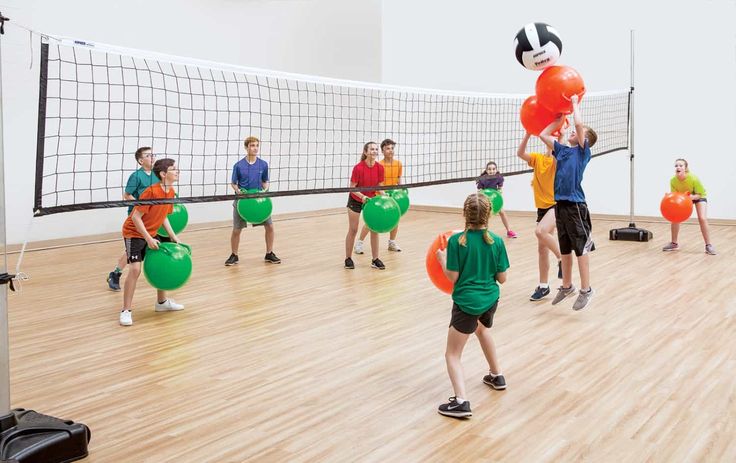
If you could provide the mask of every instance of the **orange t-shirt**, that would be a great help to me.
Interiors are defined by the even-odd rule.
[[[173,211],[173,204],[164,204],[162,205],[138,205],[134,207],[133,211],[138,210],[141,214],[143,223],[147,231],[152,237],[157,235],[157,231],[162,225],[168,214]],[[142,200],[147,199],[153,199],[174,198],[176,194],[172,186],[167,193],[161,183],[156,183],[143,191],[138,199]],[[122,233],[124,238],[145,238],[137,229],[131,217],[132,213],[123,224]]]
[[[389,186],[394,185],[398,185],[402,174],[402,166],[401,162],[395,159],[390,162],[386,162],[384,158],[379,162],[384,168],[384,185]]]

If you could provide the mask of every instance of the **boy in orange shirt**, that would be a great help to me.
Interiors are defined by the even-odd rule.
[[[394,149],[396,142],[390,139],[386,139],[381,142],[380,147],[384,158],[378,162],[384,167],[384,181],[383,185],[387,186],[400,185],[403,171],[402,163],[398,160],[394,159]],[[388,246],[388,251],[401,252],[401,249],[396,242],[396,238],[398,231],[398,225],[390,231]],[[363,242],[368,234],[368,228],[364,225],[361,231],[359,239],[355,244],[354,251],[357,254],[363,254]]]
[[[178,238],[172,229],[167,217],[173,210],[173,204],[163,204],[161,205],[140,205],[136,206],[124,223],[122,231],[129,267],[129,272],[124,282],[123,307],[118,318],[121,326],[132,326],[132,303],[134,294],[147,248],[158,249],[160,241],[167,239],[155,236],[157,231],[162,225],[167,232],[171,241],[178,243]],[[158,160],[154,163],[152,171],[160,181],[143,191],[138,200],[154,199],[175,198],[175,193],[173,185],[178,179],[179,173],[174,160],[166,158]],[[157,290],[157,300],[154,307],[156,312],[175,311],[183,310],[184,306],[166,298],[166,291]]]

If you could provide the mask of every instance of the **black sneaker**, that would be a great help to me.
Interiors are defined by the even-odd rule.
[[[530,297],[530,301],[538,301],[550,294],[550,290],[549,287],[543,288],[538,286]]]
[[[276,256],[274,252],[270,252],[265,255],[264,260],[270,263],[275,264],[279,264],[281,263],[281,259]]]
[[[349,269],[354,269],[355,267],[353,260],[349,257],[350,258],[346,258],[344,264],[344,268]]]
[[[109,289],[113,291],[119,291],[121,290],[120,283],[120,278],[122,274],[114,271],[110,272],[107,278],[107,281]]]
[[[562,262],[560,261],[558,261],[558,275],[557,273],[558,279],[562,279],[563,278],[562,267]]]
[[[225,266],[230,266],[238,264],[238,262],[239,260],[237,255],[233,254],[231,254],[229,258],[225,261]]]
[[[497,375],[495,376],[490,374],[483,377],[483,382],[488,385],[492,388],[496,390],[505,390],[507,386],[505,379],[503,375]]]
[[[471,410],[469,401],[465,401],[461,404],[457,403],[456,397],[450,397],[448,403],[440,405],[438,409],[438,413],[442,415],[451,417],[460,418],[464,418],[472,416],[472,412]]]
[[[386,267],[380,259],[377,258],[372,260],[371,267],[374,268],[381,270],[385,270]]]

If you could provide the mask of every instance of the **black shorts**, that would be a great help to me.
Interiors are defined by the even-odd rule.
[[[707,198],[701,198],[692,201],[694,205],[695,204],[700,203],[700,202],[707,203]]]
[[[457,304],[453,303],[451,321],[449,326],[454,328],[458,331],[465,334],[473,334],[477,328],[477,324],[479,320],[486,328],[492,328],[494,316],[497,308],[498,299],[489,309],[479,315],[472,315],[463,311]]]
[[[555,206],[552,206],[548,208],[537,208],[537,214],[536,223],[539,223],[543,218],[549,210],[553,210]]]
[[[358,200],[354,199],[352,195],[349,195],[348,201],[347,203],[347,207],[351,210],[358,213],[361,213],[364,204]]]
[[[146,239],[134,237],[135,238],[124,238],[124,240],[128,263],[142,262],[144,260],[147,247]],[[160,242],[172,242],[171,238],[156,235],[154,238]]]
[[[576,256],[582,256],[595,249],[592,239],[592,225],[589,212],[586,203],[582,202],[579,203],[562,200],[555,205],[556,223],[561,255],[567,255],[574,251]]]

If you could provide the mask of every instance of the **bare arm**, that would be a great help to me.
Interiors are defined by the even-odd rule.
[[[517,150],[517,156],[529,164],[531,157],[526,151],[527,144],[531,136],[528,132],[526,132]]]
[[[174,232],[167,217],[166,216],[163,223],[163,227],[166,231],[168,235],[173,242],[178,243],[180,242],[177,236]]]
[[[560,126],[563,121],[565,116],[561,114],[552,122],[540,133],[539,137],[545,144],[549,149],[553,149],[556,138],[552,134],[556,129],[556,128]]]
[[[123,196],[123,200],[135,200],[136,198],[130,194],[126,192],[124,192]]]
[[[507,276],[507,272],[505,271],[503,272],[498,272],[495,274],[495,278],[498,283],[502,284],[506,282]]]
[[[240,190],[238,184],[234,183],[231,183],[231,186],[236,194],[240,194]]]
[[[361,192],[359,191],[354,193],[359,196],[359,197],[364,203],[367,201],[368,197]],[[357,182],[352,182],[351,180],[350,185],[351,186],[349,187],[354,188],[357,186]]]
[[[586,129],[584,124],[583,124],[581,112],[579,108],[579,99],[578,95],[573,95],[571,98],[573,109],[573,118],[575,129],[577,136],[578,144],[582,147],[584,146],[586,137]]]
[[[270,182],[266,181],[264,182],[262,182],[262,189],[263,191],[267,191],[268,190],[270,186]]]
[[[131,214],[131,218],[135,226],[138,231],[144,238],[151,249],[158,249],[159,242],[152,237],[148,232],[145,227],[142,220],[142,216],[139,210],[136,207]],[[168,222],[168,219],[165,220]]]
[[[455,271],[448,270],[446,265],[447,257],[446,250],[439,250],[436,252],[436,256],[442,268],[443,272],[450,282],[454,284],[457,280],[459,276],[459,272]]]

